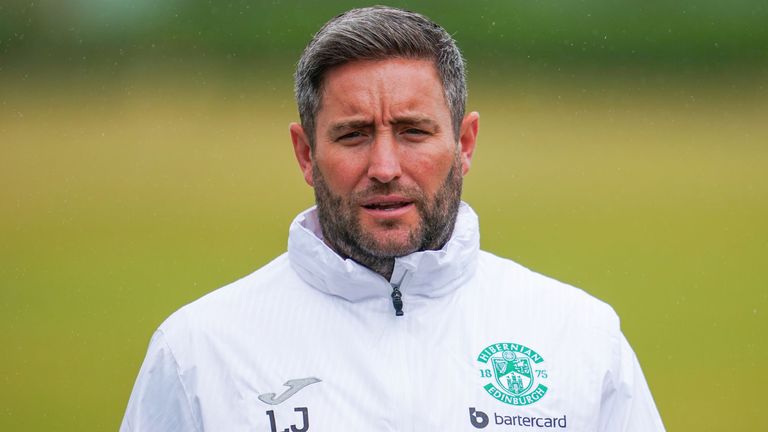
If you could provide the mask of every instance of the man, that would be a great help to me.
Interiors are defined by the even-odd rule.
[[[664,430],[637,361],[619,328],[619,321],[611,308],[579,290],[534,273],[511,262],[480,251],[477,216],[460,198],[463,176],[469,171],[478,131],[478,113],[463,113],[466,95],[463,60],[452,38],[440,27],[420,15],[396,9],[377,7],[350,11],[331,20],[312,38],[296,68],[296,95],[302,123],[289,126],[294,151],[306,182],[314,188],[317,206],[297,216],[290,228],[288,252],[254,273],[177,311],[155,333],[131,397],[121,430],[128,431],[440,431],[492,430],[657,431]]]

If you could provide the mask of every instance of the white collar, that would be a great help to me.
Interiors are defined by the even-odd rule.
[[[288,252],[290,263],[302,280],[317,290],[355,302],[376,297],[389,297],[393,286],[382,276],[350,259],[343,259],[324,243],[315,206],[296,216],[289,230]],[[459,287],[475,273],[479,246],[479,232],[477,216],[467,203],[461,202],[454,230],[448,243],[441,250],[416,252],[396,259],[391,281],[398,284],[404,296],[413,295],[427,297],[439,297],[445,295]]]

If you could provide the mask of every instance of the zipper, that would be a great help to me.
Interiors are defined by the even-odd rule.
[[[399,281],[399,282],[390,284],[392,288],[392,294],[391,292],[392,301],[396,316],[404,316],[403,307],[402,292],[400,291],[400,287],[407,274],[407,271],[405,271]]]
[[[391,295],[394,309],[395,309],[395,316],[404,316],[403,307],[402,294],[400,290],[398,285],[392,285],[393,290]]]

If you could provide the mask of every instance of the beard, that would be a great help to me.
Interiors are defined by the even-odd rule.
[[[331,248],[344,258],[349,258],[371,269],[389,279],[394,265],[394,258],[404,256],[417,251],[440,249],[448,241],[455,225],[462,189],[461,163],[458,155],[442,184],[433,196],[427,196],[420,188],[401,185],[398,180],[388,183],[374,182],[364,190],[353,192],[347,197],[334,194],[328,186],[318,166],[313,161],[313,181],[319,220],[325,241]],[[413,202],[419,215],[418,223],[409,228],[406,241],[390,238],[383,234],[376,235],[363,229],[359,216],[361,202],[369,196],[397,194],[407,198]],[[380,227],[395,229],[401,222],[393,221],[385,221]]]

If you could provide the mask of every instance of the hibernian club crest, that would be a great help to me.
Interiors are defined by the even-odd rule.
[[[528,347],[519,344],[506,342],[489,345],[479,355],[477,360],[483,364],[480,370],[481,377],[488,379],[488,383],[484,385],[484,389],[493,397],[502,402],[513,405],[528,405],[536,402],[544,396],[548,389],[545,384],[548,376],[543,357]]]

